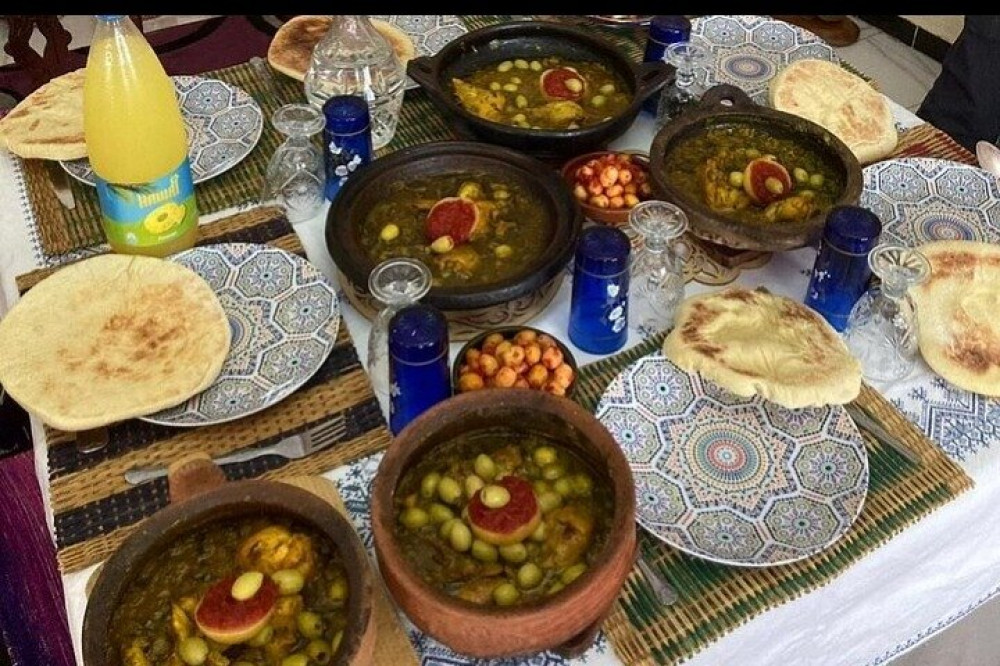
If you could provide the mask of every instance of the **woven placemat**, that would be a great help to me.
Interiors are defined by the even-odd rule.
[[[923,455],[923,465],[915,466],[865,436],[870,468],[870,486],[861,514],[844,537],[824,552],[792,564],[765,568],[746,568],[725,566],[686,555],[641,531],[640,545],[646,557],[674,586],[681,600],[667,608],[658,603],[644,575],[634,568],[604,627],[617,655],[629,665],[675,664],[682,661],[760,613],[824,585],[847,569],[850,565],[938,507],[972,487],[972,480],[913,424],[875,390],[865,385],[857,401],[875,415],[892,434]],[[663,333],[621,354],[581,367],[574,399],[593,411],[608,384],[625,368],[638,359],[661,348]]]
[[[318,474],[385,448],[391,440],[382,411],[359,359],[346,325],[341,323],[334,348],[326,362],[302,388],[268,409],[228,423],[192,428],[173,428],[131,419],[109,427],[108,445],[97,453],[81,454],[75,442],[76,434],[47,428],[50,503],[54,516],[57,558],[63,573],[75,571],[105,559],[142,520],[168,503],[168,484],[163,477],[133,487],[124,480],[124,472],[133,466],[165,466],[180,456],[200,451],[214,457],[244,448],[264,446],[331,421],[339,420],[336,439],[329,447],[294,462],[274,455],[224,466],[229,479],[252,478],[280,479],[296,476]],[[272,208],[236,215],[202,227],[201,244],[228,242],[268,243],[305,256],[292,226]],[[53,271],[47,269],[19,277],[18,286],[23,292]]]
[[[978,161],[975,155],[957,142],[945,132],[930,124],[923,124],[900,133],[897,145],[890,155],[884,159],[907,157],[930,157],[955,161],[971,165],[977,165]]]

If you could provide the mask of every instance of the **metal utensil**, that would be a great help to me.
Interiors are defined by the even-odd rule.
[[[679,595],[671,584],[667,581],[666,577],[654,568],[645,558],[645,555],[640,545],[637,555],[637,564],[653,591],[654,595],[659,602],[664,605],[669,606],[675,603],[679,600]]]
[[[246,461],[269,455],[276,455],[289,459],[300,459],[324,449],[341,439],[345,435],[347,426],[343,414],[338,416],[307,431],[285,438],[274,444],[265,447],[246,449],[227,454],[213,459],[216,464],[221,465]],[[131,484],[140,484],[167,474],[168,469],[165,465],[151,467],[134,467],[125,472],[125,480]]]
[[[866,409],[854,403],[846,403],[845,407],[849,415],[859,428],[871,435],[878,443],[895,451],[915,466],[922,464],[922,456],[908,447],[908,446],[888,432],[885,428],[874,419]]]
[[[57,198],[64,207],[70,210],[74,209],[76,205],[69,180],[69,176],[57,162],[46,160],[50,186]]]

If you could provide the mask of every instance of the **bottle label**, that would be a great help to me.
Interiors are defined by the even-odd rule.
[[[184,158],[180,165],[164,176],[147,183],[131,184],[118,184],[110,183],[97,176],[97,189],[101,206],[105,231],[109,241],[119,245],[147,247],[164,243],[181,236],[198,223],[197,206],[188,158]]]

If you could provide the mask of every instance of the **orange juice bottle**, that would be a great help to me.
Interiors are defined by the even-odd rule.
[[[179,108],[174,86],[148,42],[126,15],[102,15],[97,17],[97,23],[86,66],[84,89],[84,125],[88,156],[96,176],[104,230],[112,249],[118,252],[163,256],[191,247],[198,238],[198,213],[188,156],[187,133]]]

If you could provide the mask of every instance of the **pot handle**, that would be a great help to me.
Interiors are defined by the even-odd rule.
[[[171,503],[179,503],[214,489],[226,483],[227,479],[222,469],[212,459],[208,454],[202,452],[190,454],[175,461],[169,465],[167,475],[169,487],[169,497]]]
[[[429,56],[420,56],[409,61],[406,68],[406,74],[429,93],[433,95],[440,95],[441,91],[434,73],[434,58]]]
[[[661,89],[667,82],[673,79],[676,68],[672,65],[662,62],[644,62],[634,66],[636,82],[636,95],[635,99],[644,100]]]
[[[741,89],[735,86],[727,84],[719,84],[711,88],[704,93],[698,105],[698,110],[724,111],[729,110],[744,110],[753,108],[757,106],[753,100]]]

